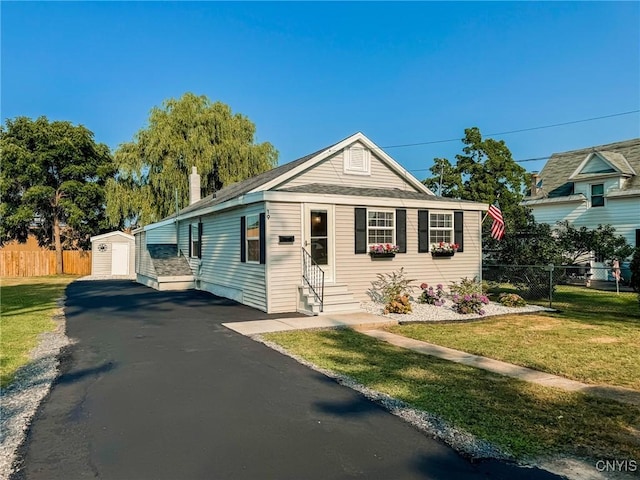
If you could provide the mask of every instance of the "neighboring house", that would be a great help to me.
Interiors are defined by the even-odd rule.
[[[537,222],[553,225],[560,221],[566,220],[577,227],[597,228],[599,224],[610,224],[616,229],[616,233],[623,236],[631,246],[640,246],[640,138],[567,152],[553,154],[539,174],[533,176],[530,195],[525,198],[523,205],[531,208]],[[605,269],[595,268],[593,279],[606,279]],[[591,258],[592,267],[604,267],[601,258]]]
[[[135,269],[135,253],[134,236],[120,231],[113,231],[107,233],[91,237],[90,239],[92,248],[92,259],[91,274],[95,276],[105,275],[108,276],[123,276],[128,277],[134,275]]]
[[[271,313],[300,311],[311,313],[358,310],[360,302],[369,300],[367,293],[378,273],[388,273],[404,267],[408,278],[431,284],[444,283],[481,275],[481,218],[488,205],[438,197],[360,132],[331,146],[241,182],[226,187],[199,201],[199,176],[193,172],[190,179],[192,203],[174,216],[135,231],[137,280],[156,289],[201,289]],[[453,257],[431,257],[430,244],[438,241],[457,242],[461,247]],[[398,244],[400,251],[393,257],[380,258],[369,255],[370,245],[382,243]]]

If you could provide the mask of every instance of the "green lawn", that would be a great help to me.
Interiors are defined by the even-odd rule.
[[[555,313],[517,315],[489,318],[475,322],[456,324],[412,324],[388,327],[391,332],[413,338],[509,362],[592,384],[606,384],[626,387],[640,390],[640,313],[636,295],[629,293],[617,295],[613,292],[603,292],[577,287],[560,286],[553,305],[561,312]]]
[[[73,276],[53,276],[49,277],[32,277],[2,278],[0,289],[1,314],[0,319],[0,386],[4,387],[10,383],[19,367],[27,363],[29,351],[36,346],[38,335],[44,332],[53,330],[55,326],[52,317],[57,307],[55,301],[63,295],[65,287],[77,277]]]
[[[321,330],[277,333],[265,335],[266,339],[277,343],[294,353],[321,367],[350,376],[362,384],[400,399],[422,410],[438,415],[446,421],[502,448],[518,458],[530,458],[545,454],[567,454],[593,458],[640,458],[640,408],[527,383],[481,370],[401,349],[350,330]]]

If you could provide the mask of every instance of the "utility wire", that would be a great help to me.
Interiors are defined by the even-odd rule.
[[[502,132],[491,133],[483,134],[483,137],[503,135],[550,128],[604,119],[632,114],[640,112],[640,110],[633,110],[631,111],[623,112],[584,119],[541,126],[520,129]],[[462,140],[459,137],[454,139],[438,140],[432,141],[393,145],[381,147],[381,148],[386,149],[407,147],[445,143]],[[532,161],[535,159],[526,159],[520,161]]]

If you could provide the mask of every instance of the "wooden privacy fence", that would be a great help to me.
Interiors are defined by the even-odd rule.
[[[56,259],[54,251],[41,250],[39,251],[4,251],[0,250],[0,276],[7,277],[56,275]],[[63,251],[63,273],[67,274],[82,275],[90,275],[92,260],[91,252],[85,251]]]

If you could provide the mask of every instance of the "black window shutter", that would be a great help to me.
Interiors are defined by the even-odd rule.
[[[366,208],[354,208],[355,216],[355,254],[367,253],[367,212]]]
[[[198,258],[202,258],[202,240],[203,226],[202,222],[198,222],[198,249],[197,254]]]
[[[418,252],[421,253],[430,252],[429,235],[429,210],[418,210]]]
[[[188,224],[189,235],[188,236],[188,256],[189,258],[192,257],[192,228],[191,224]]]
[[[635,234],[635,246],[638,248],[640,248],[640,229],[636,229]]]
[[[240,261],[244,263],[246,260],[246,217],[241,215],[240,222],[240,244],[241,242],[240,249]]]
[[[399,248],[399,253],[407,253],[406,230],[406,209],[396,209],[396,243]]]
[[[464,225],[463,221],[464,215],[462,211],[455,211],[454,214],[454,243],[459,245],[457,252],[464,252]]]
[[[266,230],[265,213],[260,213],[259,218],[259,258],[260,264],[266,264]]]

